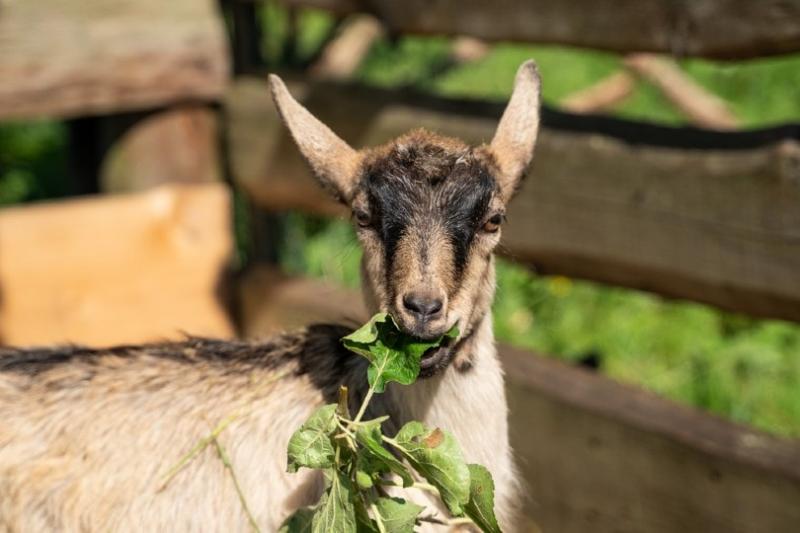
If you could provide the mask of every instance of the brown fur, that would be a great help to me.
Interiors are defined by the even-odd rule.
[[[245,531],[249,526],[228,472],[209,446],[163,487],[165,472],[223,420],[234,420],[220,435],[253,514],[264,531],[274,531],[295,508],[316,502],[323,486],[320,474],[303,469],[294,475],[286,472],[286,445],[293,431],[321,404],[332,401],[340,383],[350,387],[354,410],[365,394],[365,360],[342,350],[339,340],[350,328],[314,325],[306,330],[258,342],[227,342],[193,338],[184,342],[97,349],[0,350],[0,531]],[[431,338],[458,324],[460,335],[454,344],[425,355],[422,379],[408,387],[392,384],[370,404],[369,416],[390,415],[389,434],[411,419],[454,432],[468,461],[484,464],[494,476],[498,520],[505,531],[514,530],[519,488],[509,443],[503,375],[494,345],[490,310],[495,288],[493,251],[500,239],[499,220],[532,155],[538,121],[538,77],[531,61],[520,67],[513,97],[491,146],[473,147],[419,130],[382,147],[356,152],[294,100],[278,78],[270,77],[276,103],[299,148],[321,182],[352,208],[363,249],[362,284],[369,310],[390,312],[407,333]],[[435,311],[423,315],[407,304],[412,294],[442,303]],[[447,518],[441,503],[413,489],[409,497],[427,506],[430,513]],[[430,524],[419,527],[423,532],[441,529]]]

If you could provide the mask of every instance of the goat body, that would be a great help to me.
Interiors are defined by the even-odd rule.
[[[202,340],[100,349],[0,350],[0,531],[237,531],[251,528],[233,482],[237,481],[255,520],[264,531],[274,531],[296,508],[317,502],[324,482],[316,471],[286,472],[286,446],[291,435],[319,405],[335,402],[339,385],[348,385],[354,410],[366,393],[366,361],[344,350],[339,341],[350,329],[336,326],[316,326],[261,342]],[[390,415],[385,428],[390,435],[410,419],[453,432],[468,462],[486,465],[495,480],[495,510],[503,530],[513,529],[518,490],[508,438],[507,412],[502,373],[494,345],[490,310],[495,286],[493,251],[499,241],[503,212],[532,156],[538,128],[539,79],[532,61],[519,69],[514,92],[491,145],[472,148],[459,141],[417,130],[375,150],[354,151],[292,98],[279,78],[271,78],[273,95],[281,115],[316,176],[353,210],[358,237],[363,247],[362,284],[370,311],[390,312],[405,333],[431,339],[457,325],[461,334],[454,344],[423,356],[421,378],[411,387],[390,384],[385,393],[372,398],[368,416]],[[215,441],[183,465],[182,458],[213,432]],[[444,511],[426,495],[412,491],[410,496],[436,513]],[[227,452],[233,472],[217,457],[218,445]],[[173,476],[166,476],[176,464],[183,467]]]
[[[338,340],[350,330],[335,326],[313,326],[303,331],[274,338],[266,342],[227,342],[193,338],[184,342],[98,350],[74,348],[58,350],[0,350],[0,520],[0,531],[246,531],[250,527],[233,485],[233,479],[210,445],[169,480],[165,474],[221,423],[230,422],[216,437],[226,450],[253,515],[264,531],[274,531],[295,508],[315,503],[322,491],[322,480],[316,473],[303,469],[294,475],[286,472],[286,445],[291,435],[318,405],[334,402],[339,384],[350,386],[354,408],[366,392],[364,361],[343,350]],[[492,466],[500,489],[513,479],[510,454],[503,455],[506,434],[502,377],[489,343],[485,357],[476,357],[474,371],[462,375],[455,370],[406,388],[394,386],[370,403],[370,415],[390,414],[395,428],[412,418],[453,430],[470,460]],[[498,511],[503,517],[502,503],[513,496],[498,493]],[[430,505],[424,494],[411,497]]]

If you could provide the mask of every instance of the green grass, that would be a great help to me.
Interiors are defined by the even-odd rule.
[[[409,37],[401,39],[395,47],[384,41],[375,46],[355,78],[360,81],[382,87],[402,85],[446,96],[468,97],[504,101],[510,93],[516,69],[522,61],[533,57],[537,62],[543,78],[543,98],[546,103],[555,106],[568,95],[592,85],[622,67],[619,56],[606,53],[562,47],[502,44],[495,45],[489,54],[479,61],[450,69],[435,77],[431,77],[447,59],[448,48],[446,39],[436,38]],[[687,74],[726,102],[745,127],[757,127],[800,120],[800,54],[739,63],[712,62],[694,59],[680,61]],[[638,80],[632,96],[614,109],[612,115],[667,124],[683,124],[687,122],[651,84]]]
[[[31,123],[18,123],[0,124],[0,206],[48,198],[59,197],[66,194],[68,186],[64,179],[66,163],[66,130],[62,124],[54,122],[33,122]]]

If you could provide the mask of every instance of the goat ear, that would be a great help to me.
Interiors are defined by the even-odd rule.
[[[504,202],[508,201],[514,193],[532,158],[539,128],[540,106],[540,93],[541,81],[536,63],[532,60],[528,60],[519,67],[516,75],[513,93],[500,121],[490,147],[500,170],[499,183]]]
[[[315,117],[292,97],[283,81],[277,75],[269,75],[269,82],[272,96],[281,117],[291,134],[301,153],[322,185],[333,192],[339,200],[346,203],[350,201],[357,181],[361,163],[361,155]]]

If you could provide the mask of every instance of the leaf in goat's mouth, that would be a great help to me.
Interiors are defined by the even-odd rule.
[[[399,329],[391,316],[386,313],[379,313],[374,316],[362,327],[342,339],[344,346],[348,349],[367,358],[370,362],[368,373],[369,386],[374,386],[376,392],[384,392],[386,383],[393,381],[406,385],[413,383],[418,377],[420,370],[420,363],[424,355],[431,357],[435,356],[438,349],[443,346],[447,346],[460,334],[455,324],[447,333],[433,340],[422,340],[406,334]]]

